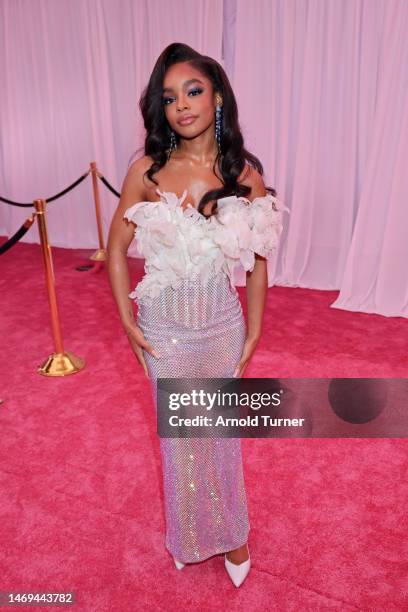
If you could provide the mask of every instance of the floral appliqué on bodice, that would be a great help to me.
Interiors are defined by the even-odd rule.
[[[233,195],[217,199],[217,213],[208,218],[203,215],[189,202],[185,208],[182,204],[187,194],[185,189],[180,199],[174,192],[162,192],[156,189],[161,200],[137,202],[125,211],[124,218],[136,224],[135,234],[138,250],[145,260],[145,274],[129,297],[138,301],[156,297],[166,287],[177,289],[186,278],[200,278],[204,286],[212,274],[224,270],[232,282],[233,268],[241,264],[246,271],[252,271],[255,263],[255,253],[267,258],[276,251],[283,227],[282,220],[283,211],[291,212],[277,198],[269,194],[262,197],[256,197],[252,202],[245,198]]]

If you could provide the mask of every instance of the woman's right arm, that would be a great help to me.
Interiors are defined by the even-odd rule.
[[[151,164],[146,165],[146,158],[141,158],[132,164],[128,171],[123,183],[120,200],[111,222],[108,239],[107,250],[107,267],[109,280],[112,292],[117,305],[121,321],[132,347],[147,376],[147,370],[143,355],[142,348],[157,357],[152,346],[146,341],[141,330],[135,324],[132,302],[128,295],[130,291],[130,281],[127,260],[127,251],[134,237],[135,225],[124,218],[125,211],[136,202],[145,201],[145,187],[143,181],[143,173]]]

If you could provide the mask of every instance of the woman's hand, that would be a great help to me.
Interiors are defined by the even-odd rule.
[[[150,354],[157,358],[161,357],[155,352],[155,351],[151,344],[147,341],[141,329],[134,323],[132,324],[126,324],[124,328],[131,346],[148,379],[149,377],[147,367],[144,357],[143,353],[143,349],[147,351]]]
[[[238,378],[242,376],[246,368],[259,340],[259,337],[247,337],[245,341],[241,357],[239,362],[236,367],[233,376]]]

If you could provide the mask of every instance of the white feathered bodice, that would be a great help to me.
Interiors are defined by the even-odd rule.
[[[282,212],[290,210],[271,194],[255,198],[252,202],[243,197],[229,196],[217,200],[217,213],[208,218],[203,215],[190,203],[184,208],[182,204],[187,194],[186,189],[180,199],[174,192],[162,192],[156,189],[161,200],[137,202],[125,211],[124,218],[136,224],[135,235],[139,252],[145,259],[145,274],[129,297],[138,301],[156,297],[163,288],[171,286],[176,290],[186,278],[200,277],[204,286],[212,274],[224,270],[231,280],[234,267],[241,264],[247,272],[254,268],[255,253],[267,258],[276,250],[283,227],[282,220]]]

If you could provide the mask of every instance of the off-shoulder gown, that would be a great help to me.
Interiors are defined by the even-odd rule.
[[[228,378],[232,376],[241,356],[246,334],[246,325],[232,273],[235,265],[242,265],[247,270],[253,270],[256,252],[266,257],[276,250],[282,227],[282,211],[289,210],[271,195],[256,198],[251,202],[244,197],[230,196],[217,200],[217,214],[207,218],[192,205],[182,206],[187,190],[181,196],[156,189],[161,200],[137,202],[126,210],[124,217],[136,225],[135,236],[139,252],[145,258],[145,274],[129,297],[137,302],[137,324],[159,355],[159,360],[144,351],[155,406],[157,411],[157,377],[176,378]],[[166,527],[165,546],[174,557],[184,563],[198,562],[220,553],[235,549],[246,543],[250,528],[242,462],[240,438],[160,438]]]

